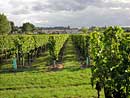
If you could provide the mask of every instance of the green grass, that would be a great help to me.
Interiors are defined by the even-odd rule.
[[[55,71],[48,71],[47,68],[46,63],[48,62],[49,54],[48,52],[45,52],[44,55],[38,58],[37,58],[36,62],[34,62],[32,67],[30,68],[20,69],[16,74],[8,72],[4,72],[0,74],[0,98],[96,98],[97,94],[96,90],[94,88],[92,89],[90,81],[91,75],[91,71],[89,68],[85,69],[80,69],[80,63],[78,62],[78,58],[76,54],[76,52],[71,40],[69,40],[67,44],[64,52],[63,63],[65,67],[63,70]],[[7,66],[8,65],[3,65],[2,70],[4,70]],[[101,98],[105,98],[103,96],[103,92],[101,92]],[[11,66],[9,63],[8,68],[12,67]]]

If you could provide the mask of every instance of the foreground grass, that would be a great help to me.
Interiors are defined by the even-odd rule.
[[[18,72],[16,74],[12,73],[1,73],[0,76],[0,97],[3,98],[96,98],[97,93],[95,89],[92,89],[90,81],[91,74],[91,70],[89,68],[87,69],[80,69],[80,64],[79,64],[75,49],[74,48],[70,39],[67,44],[64,52],[63,63],[65,67],[63,70],[55,71],[47,71],[46,63],[49,57],[48,56],[48,52],[45,53],[44,56],[40,57],[33,63],[33,67],[32,68],[28,68]],[[101,93],[101,98],[103,98],[103,93]]]

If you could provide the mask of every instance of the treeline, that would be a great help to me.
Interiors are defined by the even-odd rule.
[[[72,35],[72,39],[75,45],[80,52],[81,56],[82,54],[83,59],[82,59],[86,66],[88,66],[88,64],[90,64],[92,71],[92,77],[91,79],[92,87],[95,87],[98,93],[98,98],[100,98],[100,93],[101,89],[104,89],[104,92],[105,98],[128,98],[130,95],[130,40],[128,36],[128,35],[125,34],[122,28],[115,26],[117,27],[110,27],[106,28],[104,32],[98,32],[96,31],[91,33],[87,35],[86,34],[82,35]],[[88,63],[88,59],[89,61],[91,63]]]
[[[24,24],[20,27],[16,26],[15,25],[13,21],[9,21],[5,15],[4,14],[0,14],[0,35],[7,34],[32,34],[36,29],[36,28],[32,23],[26,22],[28,23],[22,23]]]

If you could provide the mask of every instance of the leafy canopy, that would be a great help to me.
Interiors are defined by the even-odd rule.
[[[4,14],[0,14],[0,34],[4,35],[2,34],[8,34],[11,30],[10,22],[9,22],[7,18]]]
[[[88,28],[83,27],[81,30],[83,34],[84,32],[84,34],[87,33],[88,29]]]
[[[35,27],[32,23],[26,22],[28,23],[24,23],[22,27],[22,31],[26,33],[31,32],[33,32],[35,28]]]

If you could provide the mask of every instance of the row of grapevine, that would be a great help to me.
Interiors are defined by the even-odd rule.
[[[89,35],[84,34],[78,35],[74,34],[76,35],[72,35],[71,37],[74,44],[77,50],[78,52],[79,50],[80,58],[82,59],[80,59],[83,63],[83,64],[88,66],[89,64],[90,66],[90,61],[89,48],[89,43],[90,45],[89,40],[90,39]],[[86,62],[85,63],[85,61],[86,61]]]
[[[67,40],[69,36],[70,35],[50,35],[49,38],[48,46],[51,59],[51,63],[52,63],[52,61],[55,66],[57,60],[58,62],[60,58],[59,57],[61,51],[64,46],[64,45]]]
[[[130,49],[128,41],[125,37],[124,35],[124,31],[119,27],[109,27],[102,33],[95,32],[91,34],[91,38],[90,40],[91,46],[90,51],[91,49],[91,54],[93,54],[92,58],[95,66],[92,69],[92,82],[95,83],[96,83],[96,88],[100,93],[101,88],[104,88],[105,98],[128,98],[130,85],[130,74],[129,70],[130,66],[130,61],[128,57],[129,57],[130,53]],[[96,49],[93,49],[94,48]]]
[[[109,27],[103,32],[91,32],[88,36],[87,34],[88,38],[83,37],[86,36],[84,35],[75,35],[71,38],[73,39],[75,44],[82,52],[81,52],[84,57],[88,57],[87,56],[85,51],[89,51],[88,54],[90,56],[91,60],[91,65],[94,65],[91,67],[92,71],[92,75],[91,82],[93,87],[95,83],[96,88],[98,92],[98,98],[100,97],[100,92],[103,87],[104,90],[105,98],[128,98],[128,97],[130,93],[130,46],[129,42],[130,43],[128,35],[126,39],[126,35],[123,30],[119,27]],[[88,45],[85,43],[89,43]]]
[[[18,62],[19,65],[21,62],[20,62],[22,58],[22,63],[23,64],[24,64],[24,60],[27,54],[28,56],[28,61],[31,54],[31,58],[35,53],[35,55],[39,53],[39,50],[45,46],[47,44],[48,40],[49,37],[46,35],[1,35],[0,38],[0,55],[1,61],[2,63],[2,59],[6,57],[7,59],[8,55],[10,57],[11,55],[15,55],[16,54]]]

